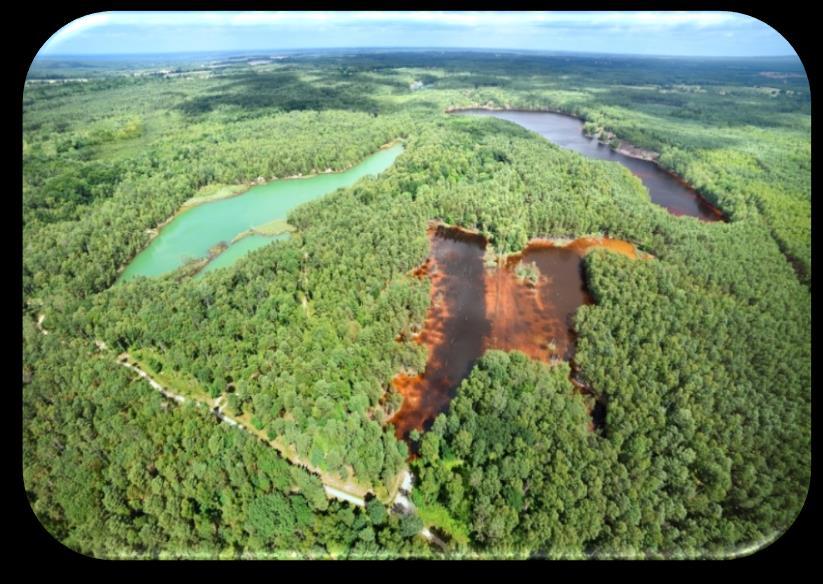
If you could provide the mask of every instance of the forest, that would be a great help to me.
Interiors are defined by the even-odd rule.
[[[30,505],[45,529],[70,548],[95,557],[189,558],[598,557],[721,557],[787,530],[803,506],[810,477],[811,337],[810,95],[801,65],[783,61],[606,58],[419,52],[297,55],[261,65],[231,58],[204,72],[200,62],[180,62],[172,75],[137,75],[133,64],[35,64],[23,95],[23,476]],[[585,404],[569,380],[570,364],[544,365],[515,352],[488,351],[460,385],[449,409],[413,440],[420,455],[409,463],[410,445],[397,439],[389,419],[402,400],[390,383],[397,372],[422,372],[426,350],[410,340],[430,308],[429,282],[410,275],[430,254],[425,230],[433,219],[480,232],[498,254],[518,252],[534,237],[608,236],[628,240],[655,259],[638,263],[601,249],[586,255],[583,275],[595,302],[579,309],[572,322],[578,339],[573,366],[606,406],[605,425],[591,432]],[[193,280],[188,270],[114,285],[121,271],[183,203],[209,187],[351,167],[391,141],[402,141],[405,150],[388,170],[296,208],[288,217],[292,236],[257,249],[233,265]],[[659,164],[683,177],[730,219],[716,224],[673,215],[651,202],[639,179],[617,164],[587,159],[503,120],[450,116],[445,110],[472,106],[560,110],[661,155]],[[191,404],[175,405],[115,361],[125,352],[142,357],[145,369],[180,381],[179,391],[227,400],[227,411],[292,449],[292,460]],[[326,498],[320,479],[307,465],[371,492],[365,508]],[[395,513],[389,498],[405,468],[413,472],[415,513]],[[85,67],[92,72],[84,82],[37,83],[45,78],[69,80]],[[424,525],[446,544],[435,547],[418,535]]]

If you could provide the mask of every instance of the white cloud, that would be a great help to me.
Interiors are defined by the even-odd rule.
[[[45,44],[41,47],[41,51],[52,49],[65,41],[86,31],[97,29],[101,29],[111,21],[110,13],[94,13],[74,20],[64,26],[49,38]]]
[[[727,12],[604,12],[415,12],[409,13],[385,12],[347,13],[341,16],[341,20],[395,21],[400,20],[419,23],[433,22],[458,26],[495,26],[540,24],[556,24],[601,25],[606,24],[644,26],[659,28],[686,25],[701,27],[727,25],[734,21],[740,21],[749,17]]]
[[[666,28],[674,26],[691,25],[701,28],[711,26],[726,25],[741,18],[748,19],[748,17],[728,12],[614,12],[610,13],[592,14],[591,22],[596,23],[617,22],[628,25],[657,27]]]
[[[111,21],[111,13],[101,12],[103,13],[95,13],[81,17],[65,25],[60,31],[62,33],[72,34],[91,28],[102,26]]]
[[[704,27],[724,25],[743,19],[752,20],[748,17],[730,12],[447,12],[435,11],[397,12],[393,11],[381,12],[372,11],[356,12],[192,12],[110,12],[90,15],[77,20],[61,30],[61,34],[72,34],[80,30],[108,25],[178,26],[182,25],[199,26],[272,26],[291,24],[326,22],[339,25],[358,23],[405,22],[420,24],[432,23],[466,27],[488,26],[497,27],[535,24],[622,25],[662,28],[685,25]]]
[[[508,11],[486,12],[427,11],[299,12],[224,11],[218,12],[138,12],[116,11],[90,15],[72,22],[50,38],[40,52],[55,52],[55,46],[66,53],[98,52],[106,45],[102,39],[116,33],[130,33],[130,48],[149,43],[163,44],[165,50],[199,43],[198,37],[214,39],[214,47],[242,47],[245,38],[247,46],[262,45],[261,34],[284,46],[310,46],[316,41],[343,43],[353,42],[366,47],[378,38],[383,45],[397,41],[413,46],[425,42],[450,46],[487,46],[491,43],[504,43],[496,46],[551,46],[551,39],[565,38],[569,43],[587,36],[599,38],[606,34],[629,37],[681,35],[692,36],[702,30],[727,38],[730,30],[745,31],[746,35],[768,33],[769,27],[750,17],[732,12],[610,12],[518,12]]]

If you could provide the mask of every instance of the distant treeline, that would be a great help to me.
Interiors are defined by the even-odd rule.
[[[802,82],[762,77],[754,63],[683,63],[673,60],[621,60],[406,54],[316,58],[231,71],[208,79],[107,79],[82,84],[29,86],[24,97],[23,190],[24,478],[31,505],[48,530],[70,547],[95,555],[240,557],[289,550],[300,556],[417,556],[433,553],[416,534],[421,520],[449,538],[450,553],[661,556],[724,553],[786,529],[802,506],[810,475],[810,230],[809,101]],[[408,276],[427,256],[426,224],[433,219],[480,230],[499,254],[518,251],[534,236],[608,235],[631,241],[656,257],[639,263],[602,250],[587,256],[584,275],[597,304],[580,308],[575,320],[580,374],[607,405],[605,432],[591,433],[564,364],[551,369],[517,354],[487,353],[458,391],[451,410],[421,437],[421,457],[414,464],[420,513],[401,520],[375,501],[362,511],[326,501],[316,477],[290,465],[261,443],[192,408],[175,406],[113,361],[121,351],[143,350],[153,366],[226,403],[271,437],[279,437],[312,465],[385,494],[409,452],[385,421],[400,397],[389,386],[397,371],[422,371],[426,355],[409,339],[429,309],[428,283]],[[112,287],[120,269],[146,245],[154,229],[204,186],[347,167],[393,139],[404,139],[405,151],[388,171],[295,209],[288,219],[297,232],[197,281],[180,272]],[[619,165],[582,158],[503,120],[446,116],[446,107],[488,103],[516,106],[553,106],[585,117],[642,146],[660,150],[665,164],[682,174],[731,215],[727,225],[675,217],[651,203],[639,180]],[[798,280],[786,253],[801,263],[805,281]],[[423,78],[427,87],[412,93],[407,84]],[[761,71],[790,70],[770,61]]]

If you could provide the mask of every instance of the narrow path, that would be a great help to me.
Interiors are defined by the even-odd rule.
[[[401,487],[393,502],[391,511],[406,515],[416,513],[416,508],[410,499],[410,495],[412,486],[412,476],[409,471],[405,471],[403,482]],[[448,545],[439,538],[426,527],[424,526],[419,533],[428,542],[433,543],[446,552]]]
[[[45,318],[45,314],[40,314],[36,322],[36,326],[39,331],[44,335],[48,335],[50,333],[44,328],[43,328],[42,324]]]
[[[261,437],[252,432],[241,423],[224,412],[221,406],[224,396],[219,396],[210,404],[197,400],[191,399],[173,392],[164,387],[138,366],[132,363],[133,359],[125,352],[116,359],[119,364],[133,371],[148,382],[150,386],[166,397],[178,403],[184,403],[189,400],[197,404],[207,406],[216,417],[229,425],[259,438]],[[364,498],[335,487],[323,482],[323,486],[327,496],[348,502],[361,507],[366,506]],[[102,342],[97,346],[106,346]]]
[[[158,391],[166,397],[175,401],[178,403],[183,403],[187,401],[185,397],[169,391],[155,381],[146,373],[141,369],[130,363],[128,355],[124,354],[118,357],[117,362],[127,368],[135,372],[149,383],[150,386]]]
[[[365,507],[365,500],[325,484],[323,486],[326,493],[330,497],[349,502],[360,507]]]
[[[181,404],[190,400],[184,396],[173,392],[164,387],[139,367],[131,362],[131,357],[127,353],[123,353],[117,357],[116,362],[134,372],[165,397]],[[415,509],[412,503],[403,493],[410,493],[412,482],[411,474],[407,468],[401,473],[402,480],[397,492],[389,506],[390,512],[394,512],[394,508],[401,508],[404,514],[413,513]],[[344,501],[360,507],[365,507],[365,499],[327,484],[320,477],[327,497]],[[212,402],[210,410],[217,418],[233,427],[260,438],[240,423],[223,412],[221,407],[224,396],[220,395]],[[438,545],[441,549],[446,550],[446,544],[425,527],[418,533],[431,543]],[[41,326],[46,315],[40,314],[36,323],[37,328],[44,336],[50,333]],[[100,351],[108,350],[107,344],[100,340],[94,340],[95,344]],[[208,407],[203,401],[191,399],[193,403]]]
[[[397,512],[405,515],[416,512],[416,508],[408,497],[412,487],[412,476],[409,470],[405,469],[401,474],[402,480],[396,495],[389,506],[390,512]],[[121,365],[133,371],[148,382],[150,386],[166,397],[178,403],[184,403],[190,399],[175,393],[165,388],[139,367],[130,362],[131,358],[127,353],[123,353],[115,360]],[[328,497],[344,501],[360,507],[365,507],[366,501],[362,498],[322,482],[324,490]],[[210,411],[222,421],[249,434],[261,438],[250,431],[242,424],[224,413],[220,407],[224,396],[219,396],[210,405]],[[427,528],[423,527],[418,534],[428,541],[436,545],[443,550],[447,550],[447,545]],[[209,407],[209,405],[200,400],[191,399],[195,404]],[[99,348],[103,349],[107,346],[101,341],[95,341]]]
[[[429,529],[424,527],[419,534],[426,539],[431,543],[434,543],[444,551],[448,550],[445,542],[444,542],[430,531]]]

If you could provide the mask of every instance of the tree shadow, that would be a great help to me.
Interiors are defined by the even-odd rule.
[[[707,93],[693,95],[684,91],[680,92],[671,87],[664,88],[666,92],[645,90],[641,88],[622,87],[599,92],[598,98],[610,106],[622,107],[645,114],[671,120],[679,120],[685,123],[697,123],[709,128],[739,127],[754,126],[764,128],[787,127],[787,120],[780,114],[794,114],[807,112],[810,104],[807,95],[783,95],[773,98],[753,94],[753,87],[740,87],[721,90],[707,85]],[[721,147],[729,144],[708,145],[700,147]]]
[[[335,109],[366,112],[376,114],[379,110],[378,104],[354,81],[342,81],[332,85],[322,85],[304,81],[295,73],[288,70],[264,74],[248,73],[237,76],[219,88],[217,92],[193,98],[182,103],[178,107],[185,115],[194,116],[207,113],[221,106],[237,106],[245,111],[274,110],[288,111],[311,110],[319,111]]]

